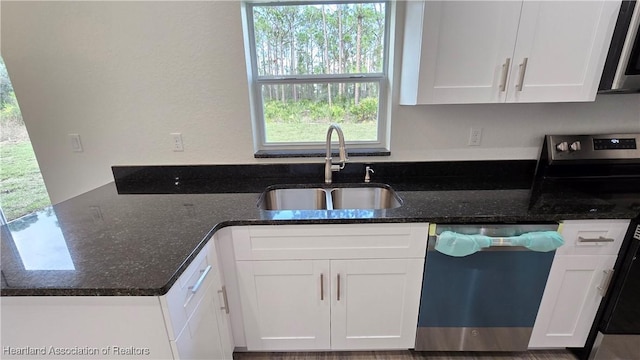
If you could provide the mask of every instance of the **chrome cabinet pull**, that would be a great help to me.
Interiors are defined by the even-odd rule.
[[[201,275],[198,280],[193,286],[189,287],[189,288],[193,294],[194,294],[198,291],[204,280],[212,268],[212,266],[208,265],[205,269],[201,271]]]
[[[602,237],[594,238],[588,238],[578,237],[578,242],[581,243],[590,243],[609,242],[613,242],[616,240],[612,238],[605,238],[601,236]]]
[[[526,70],[528,61],[528,58],[524,58],[521,64],[519,64],[519,79],[517,84],[516,85],[516,90],[521,92],[523,88],[523,84]]]
[[[502,92],[506,91],[507,76],[508,74],[511,59],[507,58],[505,62],[502,66],[501,77],[501,81],[499,86],[499,90]]]
[[[337,274],[337,301],[340,301],[340,274]]]
[[[604,275],[601,285],[597,287],[597,289],[599,293],[602,297],[604,297],[609,286],[614,270],[612,269],[608,269],[610,270],[605,270],[603,271]]]
[[[218,290],[218,293],[222,293],[223,300],[224,306],[220,307],[220,310],[225,310],[225,314],[229,314],[229,310],[228,303],[226,288],[225,286],[222,286],[221,290]]]
[[[320,298],[322,302],[324,299],[324,277],[322,273],[320,275]]]

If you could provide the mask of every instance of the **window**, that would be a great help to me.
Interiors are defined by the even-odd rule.
[[[385,1],[337,2],[245,2],[249,78],[254,125],[254,139],[258,153],[273,150],[323,150],[329,124],[336,123],[341,126],[350,149],[385,149],[387,125],[386,102],[388,90],[387,70],[389,3]]]

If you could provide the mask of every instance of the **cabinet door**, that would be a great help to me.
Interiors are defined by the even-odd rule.
[[[594,101],[620,5],[620,1],[603,1],[524,1],[509,84],[507,102],[551,102]],[[518,85],[522,86],[520,91]]]
[[[615,255],[569,255],[565,256],[556,256],[553,263],[538,313],[529,344],[529,348],[556,347],[583,347],[585,343],[596,313],[603,296],[601,288],[606,287],[608,282],[609,272],[613,267],[616,259]]]
[[[477,103],[504,102],[506,98],[506,91],[501,91],[500,86],[504,81],[508,81],[508,67],[503,70],[503,65],[512,60],[516,37],[519,17],[522,3],[518,1],[408,1],[406,7],[403,60],[400,103],[408,105],[420,104]]]
[[[373,259],[369,260],[331,260],[331,348],[335,350],[378,349],[405,349],[414,348],[424,259]]]
[[[220,333],[218,327],[217,315],[218,309],[215,304],[216,292],[214,285],[208,287],[182,332],[178,336],[175,342],[175,347],[177,351],[177,358],[182,359],[233,359],[229,355],[224,353],[220,339]]]
[[[305,260],[303,261],[236,261],[239,288],[248,350],[317,350],[330,348],[329,260]]]
[[[233,357],[234,343],[232,335],[231,322],[229,314],[229,304],[226,287],[223,282],[221,270],[214,273],[212,279],[212,286],[216,293],[214,304],[215,309],[217,312],[217,323],[220,340],[222,359],[232,359]],[[217,242],[210,247],[211,258],[216,260],[216,264],[222,264],[217,255],[216,248]],[[217,267],[220,270],[221,266]]]

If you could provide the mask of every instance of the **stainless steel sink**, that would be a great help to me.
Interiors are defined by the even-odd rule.
[[[400,199],[391,188],[385,187],[346,187],[344,188],[336,188],[331,190],[331,196],[333,209],[382,209],[395,208],[401,206]]]
[[[325,190],[320,188],[279,188],[265,191],[261,197],[259,203],[259,208],[266,210],[316,210],[327,209],[327,198]]]
[[[292,187],[267,189],[261,196],[258,202],[258,207],[264,210],[327,210],[350,209],[387,209],[400,207],[402,202],[393,189],[386,185],[380,184],[371,184],[366,186],[330,187],[326,188],[316,187]]]

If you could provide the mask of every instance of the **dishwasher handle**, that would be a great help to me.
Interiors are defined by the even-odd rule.
[[[554,231],[542,231],[526,233],[515,236],[505,237],[492,237],[480,234],[462,234],[451,231],[445,231],[436,237],[435,250],[447,255],[457,257],[467,256],[487,248],[496,247],[523,247],[529,250],[543,252],[553,251],[564,244],[564,240],[558,232]]]

